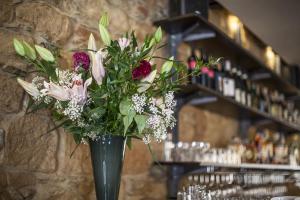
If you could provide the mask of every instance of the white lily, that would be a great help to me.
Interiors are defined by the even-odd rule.
[[[22,86],[27,93],[31,95],[34,99],[38,97],[38,95],[39,97],[41,93],[34,84],[30,83],[19,78],[17,78],[17,82]]]
[[[140,85],[139,83],[139,87],[137,91],[140,93],[144,92],[145,91],[150,88],[150,87],[154,80],[157,72],[157,70],[153,70],[148,76],[142,79]]]
[[[71,98],[77,98],[76,101],[77,103],[82,105],[86,103],[87,97],[87,87],[92,83],[92,79],[91,77],[85,81],[84,85],[82,80],[81,75],[78,75],[73,78],[73,85],[70,91]]]
[[[122,51],[128,46],[129,46],[130,42],[131,41],[127,38],[123,37],[124,38],[119,38],[118,41],[118,43]]]
[[[48,83],[45,80],[44,83],[44,87],[46,88],[40,91],[45,95],[51,96],[52,97],[60,101],[66,101],[70,99],[70,95],[69,88],[58,85],[52,82]]]
[[[102,81],[105,75],[105,71],[103,63],[104,53],[100,50],[95,53],[97,54],[93,54],[91,55],[92,59],[92,74],[94,78],[98,85],[101,85],[102,83]]]

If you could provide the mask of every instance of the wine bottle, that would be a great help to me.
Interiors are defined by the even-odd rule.
[[[253,106],[252,103],[252,83],[249,79],[247,80],[246,81],[246,97],[247,105],[248,107],[252,107]]]
[[[194,69],[195,71],[196,64],[196,60],[195,49],[193,48],[191,52],[191,54],[188,58],[187,63],[188,61],[188,69],[189,73],[193,72]],[[196,77],[194,76],[189,76],[189,84],[195,84],[196,82]]]
[[[222,63],[218,63],[216,66],[215,77],[215,88],[218,92],[223,93],[223,84],[224,70],[224,66],[223,64],[225,63],[220,64]]]
[[[228,60],[226,60],[225,63],[225,72],[223,80],[223,95],[226,96],[234,98],[235,94],[235,90],[234,92],[235,87],[235,83],[232,72],[231,67],[231,62]]]
[[[259,104],[258,105],[259,111],[264,112],[265,112],[265,106],[266,102],[265,104],[265,99],[262,92],[262,88],[257,85],[256,89],[257,91],[257,95],[259,100]]]
[[[205,87],[209,87],[209,78],[208,76],[209,70],[207,66],[201,66],[201,73],[199,77],[199,81],[198,82],[202,85],[207,86]],[[204,50],[201,47],[200,51],[201,57],[200,57],[203,62],[206,63],[208,62],[208,59],[206,54]]]
[[[235,77],[235,100],[240,103],[241,103],[241,92],[242,84],[241,73],[242,75],[240,68],[233,68],[233,74],[235,75],[234,79]]]
[[[248,76],[247,73],[244,72],[244,71],[240,71],[242,72],[241,79],[242,79],[241,82],[241,102],[243,105],[247,105],[247,80]]]
[[[252,90],[251,88],[251,96],[252,108],[257,109],[258,109],[259,105],[258,107],[259,102],[257,94],[257,87],[255,83],[252,83],[251,86]]]

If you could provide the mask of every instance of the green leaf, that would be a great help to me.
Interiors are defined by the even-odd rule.
[[[104,25],[100,24],[99,25],[99,29],[101,38],[104,44],[108,46],[111,44],[111,39],[109,34],[108,31]]]
[[[36,58],[36,53],[34,49],[25,41],[23,41],[23,46],[25,51],[25,55],[31,59],[31,60],[35,60]]]
[[[74,134],[72,134],[76,144],[80,144],[82,139],[81,135],[73,133]]]
[[[55,59],[52,53],[47,49],[38,45],[35,45],[35,48],[38,53],[42,59],[46,60],[44,61],[54,62]]]
[[[104,15],[102,15],[99,21],[99,24],[104,25],[102,26],[107,27],[109,24],[108,16],[106,12]]]
[[[146,122],[148,117],[145,115],[136,115],[134,118],[135,121],[137,125],[139,133],[141,134],[143,131],[146,125]]]
[[[174,57],[173,56],[169,58],[169,60],[164,63],[162,67],[161,73],[169,73],[172,68],[173,64]]]
[[[131,137],[127,137],[126,139],[126,143],[129,149],[131,150],[132,148],[132,138]]]
[[[159,43],[161,41],[162,37],[162,32],[161,27],[158,27],[154,35],[155,41],[157,43]]]
[[[25,50],[21,42],[15,38],[13,39],[13,43],[15,50],[19,55],[24,56],[25,56]]]
[[[131,109],[131,102],[127,99],[121,101],[119,106],[120,112],[122,115],[129,115],[129,113]]]
[[[127,131],[133,120],[134,116],[132,115],[127,115],[123,117],[124,129],[124,135],[125,135]]]

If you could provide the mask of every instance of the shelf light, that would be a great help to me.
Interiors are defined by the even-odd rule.
[[[273,70],[275,66],[275,64],[276,55],[270,46],[267,46],[265,52],[266,59],[268,66],[272,68]]]
[[[228,18],[228,26],[230,30],[230,31],[235,32],[239,31],[240,27],[240,23],[241,23],[239,19],[237,19],[239,18],[233,15],[230,15]]]
[[[232,37],[239,43],[241,43],[241,34],[242,24],[238,17],[237,17],[233,15],[229,15],[228,18],[228,23],[229,33],[231,36]]]

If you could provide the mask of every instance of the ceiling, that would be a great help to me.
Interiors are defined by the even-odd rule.
[[[238,16],[243,23],[264,42],[269,45],[286,61],[290,64],[296,64],[300,65],[300,0],[218,0],[221,4],[234,14]]]

